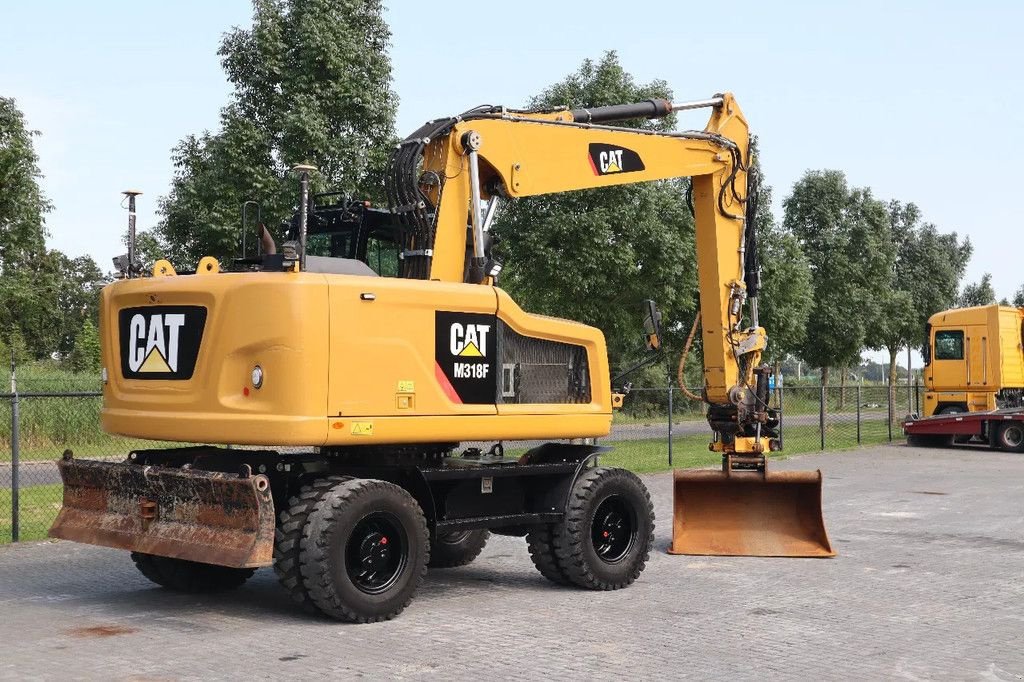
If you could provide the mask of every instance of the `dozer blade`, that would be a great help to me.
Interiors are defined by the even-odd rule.
[[[823,520],[821,506],[821,471],[726,472],[705,470],[691,471],[675,470],[674,475],[674,502],[673,539],[669,554],[782,557],[834,557]]]
[[[217,472],[68,459],[58,462],[64,485],[63,506],[49,533],[50,537],[232,567],[255,567],[271,565],[275,527],[274,507],[268,479],[264,475],[248,476]]]

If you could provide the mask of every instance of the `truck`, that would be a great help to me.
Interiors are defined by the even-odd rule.
[[[624,589],[641,575],[652,549],[654,514],[648,489],[633,472],[599,465],[614,412],[627,391],[623,377],[611,377],[604,334],[584,323],[527,313],[497,284],[503,267],[489,230],[502,204],[521,197],[691,176],[711,450],[722,454],[722,470],[677,474],[673,552],[789,556],[832,556],[820,509],[821,472],[768,472],[767,453],[779,448],[779,412],[768,404],[768,369],[759,362],[768,338],[756,315],[759,277],[748,125],[733,95],[726,93],[693,102],[650,101],[574,109],[523,110],[486,106],[428,122],[394,147],[387,183],[388,206],[381,210],[355,198],[310,193],[311,167],[300,164],[298,209],[278,239],[259,226],[259,252],[224,262],[207,255],[187,274],[163,259],[146,269],[136,262],[131,235],[119,278],[101,291],[102,425],[110,433],[196,445],[131,451],[123,461],[77,460],[69,450],[59,464],[65,494],[51,537],[128,550],[141,573],[162,587],[191,592],[237,587],[260,567],[271,566],[295,603],[337,619],[363,623],[391,619],[410,603],[428,568],[466,565],[480,553],[491,532],[525,538],[533,564],[551,582],[594,590]],[[704,130],[660,133],[614,123],[693,109],[711,111]],[[661,349],[660,312],[645,303],[643,325],[649,353]],[[506,455],[506,443],[543,441],[519,456]]]
[[[926,389],[922,411],[924,417],[969,412],[982,412],[1024,406],[1024,308],[993,304],[985,306],[951,309],[931,315],[926,327],[926,335],[924,380]]]
[[[993,448],[1014,452],[1024,452],[1024,308],[993,304],[942,311],[931,316],[926,327],[925,363],[924,378],[926,387],[922,415],[909,415],[901,425],[911,446],[947,446],[957,444],[986,444]]]

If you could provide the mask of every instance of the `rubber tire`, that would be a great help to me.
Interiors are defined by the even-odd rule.
[[[186,593],[206,593],[231,590],[241,586],[255,573],[256,568],[238,568],[215,565],[136,552],[132,552],[131,557],[137,569],[153,583],[174,591]]]
[[[389,482],[371,479],[353,479],[339,483],[322,495],[309,515],[300,545],[300,562],[303,582],[310,598],[321,611],[332,618],[349,622],[365,623],[389,620],[402,612],[411,601],[425,575],[429,558],[429,536],[423,512],[414,498],[404,489]],[[363,592],[349,578],[345,565],[345,550],[350,534],[364,516],[379,511],[391,512],[405,531],[408,548],[406,563],[394,585],[383,593],[374,595]]]
[[[965,414],[967,410],[961,406],[955,405],[948,405],[938,410],[934,414],[939,415]],[[971,436],[956,435],[950,437],[950,445],[955,444],[965,444],[970,442],[972,438]]]
[[[997,434],[997,443],[999,448],[1007,452],[1024,453],[1024,423],[1017,421],[1010,421],[1000,425]],[[1017,442],[1007,442],[1006,435],[1013,431],[1017,431]]]
[[[612,468],[592,467],[579,476],[571,491],[566,515],[562,523],[553,524],[552,542],[559,565],[569,582],[579,587],[596,590],[612,590],[624,588],[634,582],[644,570],[653,542],[654,512],[649,493],[640,479],[630,471]],[[607,563],[596,554],[591,538],[591,528],[594,515],[602,501],[612,495],[617,495],[624,499],[633,509],[637,526],[634,542],[624,557],[615,563]]]
[[[436,533],[431,535],[429,568],[451,568],[467,565],[477,558],[484,548],[491,533],[485,529],[467,531],[450,533],[442,533],[440,538]]]
[[[546,524],[542,526],[530,529],[526,536],[530,557],[537,570],[548,580],[558,585],[569,585],[570,581],[559,564],[553,544],[553,524]]]
[[[914,447],[939,448],[950,447],[953,443],[953,437],[940,435],[907,435],[907,445]]]
[[[321,497],[336,485],[352,478],[343,476],[332,476],[319,479],[301,487],[299,493],[288,500],[288,508],[280,513],[275,533],[273,568],[279,582],[293,600],[309,613],[315,613],[320,611],[309,596],[302,579],[300,560],[302,535],[310,514]]]

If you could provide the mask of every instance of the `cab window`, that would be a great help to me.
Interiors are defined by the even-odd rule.
[[[964,360],[964,331],[936,331],[934,345],[936,360]]]

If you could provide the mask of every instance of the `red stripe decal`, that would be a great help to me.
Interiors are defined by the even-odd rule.
[[[458,404],[462,404],[463,402],[447,377],[439,364],[435,360],[435,376],[443,391],[452,402]]]
[[[594,174],[599,176],[600,174],[596,166],[592,155],[588,153],[588,160],[592,169],[594,173]]]

